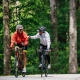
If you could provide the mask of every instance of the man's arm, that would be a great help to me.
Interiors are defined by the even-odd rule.
[[[50,35],[48,34],[46,35],[47,45],[47,49],[50,49],[51,42],[50,39]]]
[[[24,35],[25,40],[23,44],[24,45],[28,45],[28,42],[29,38],[27,34],[26,33],[22,34]]]
[[[15,40],[16,38],[14,33],[11,38],[11,42],[10,47],[12,48],[14,46]]]
[[[35,34],[37,35],[31,36],[30,37],[31,39],[35,39],[39,38],[39,33]]]

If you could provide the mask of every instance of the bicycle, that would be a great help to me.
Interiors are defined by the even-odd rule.
[[[42,66],[39,68],[41,73],[41,78],[44,72],[45,76],[46,78],[48,74],[48,68],[47,67],[48,65],[46,56],[48,52],[48,50],[41,49],[43,50],[37,49],[37,53],[41,52],[41,62]],[[51,51],[51,50],[50,49],[50,51]]]
[[[23,52],[22,54],[23,49],[18,47],[17,45],[15,48],[15,58],[14,65],[15,77],[17,78],[19,74],[20,73],[18,72],[22,72],[22,73],[22,76],[25,77],[25,72],[23,72],[22,71],[23,68],[24,67],[23,62],[24,64],[23,59]]]

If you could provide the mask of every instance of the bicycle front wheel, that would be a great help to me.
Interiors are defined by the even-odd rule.
[[[15,77],[17,78],[18,76],[18,59],[19,58],[15,57],[14,69],[15,73]]]
[[[43,74],[45,69],[45,61],[43,53],[41,56],[41,64],[42,62],[41,71],[41,78]]]
[[[42,54],[41,59],[42,64],[41,69],[41,78],[43,73],[45,74],[45,77],[47,77],[48,73],[47,62],[46,63],[47,59],[46,61],[44,54],[43,56]]]

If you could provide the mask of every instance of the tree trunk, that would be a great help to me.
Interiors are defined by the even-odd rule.
[[[52,42],[51,40],[52,44],[52,52],[54,52],[56,57],[53,58],[52,56],[52,62],[53,64],[54,60],[56,61],[58,54],[58,37],[57,24],[57,9],[56,0],[50,0],[51,14],[51,22],[52,24],[51,31],[53,35],[51,35],[51,38]],[[53,56],[54,56],[54,55],[53,54]]]
[[[9,48],[10,44],[10,40],[9,27],[9,5],[8,0],[3,0],[3,20],[4,34],[3,40],[4,44],[4,75],[9,75],[10,73],[10,53]]]
[[[69,29],[70,43],[70,49],[69,62],[69,73],[77,73],[78,66],[77,65],[77,33],[76,20],[76,0],[70,0],[70,25]]]

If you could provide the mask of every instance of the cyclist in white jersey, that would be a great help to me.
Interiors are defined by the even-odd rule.
[[[39,38],[40,40],[40,49],[50,50],[51,41],[50,40],[50,36],[48,32],[47,32],[45,27],[43,26],[42,26],[38,29],[38,33],[37,34],[33,36],[29,36],[29,38],[34,39],[35,39]],[[50,58],[49,51],[47,55],[46,55],[48,62],[48,69],[52,68],[51,67],[50,62]],[[42,66],[41,61],[41,55],[39,55],[40,64],[39,67],[41,67]]]

